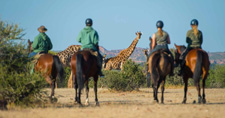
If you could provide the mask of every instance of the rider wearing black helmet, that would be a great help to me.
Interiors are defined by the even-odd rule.
[[[86,27],[81,30],[77,38],[77,41],[81,43],[81,50],[91,50],[91,53],[96,56],[97,56],[98,60],[99,75],[102,76],[104,76],[101,71],[102,65],[102,56],[99,51],[99,47],[98,43],[99,41],[99,37],[97,31],[92,28],[93,21],[91,20],[93,19],[87,18],[85,21]]]
[[[156,26],[158,30],[157,32],[153,34],[152,39],[152,50],[149,55],[148,57],[150,57],[152,53],[156,51],[161,49],[165,49],[167,52],[172,58],[174,60],[173,56],[168,47],[168,44],[172,43],[170,41],[170,39],[169,34],[163,30],[162,29],[164,25],[162,21],[160,19],[158,22],[157,20]],[[173,71],[172,73],[169,75],[173,75]]]
[[[149,56],[154,52],[160,49],[164,49],[173,57],[168,47],[168,44],[172,43],[170,42],[170,38],[168,34],[168,33],[163,30],[162,29],[164,25],[162,21],[160,19],[158,22],[157,20],[156,26],[158,30],[157,32],[153,34],[152,39],[152,49],[154,49],[150,52]]]
[[[182,53],[180,57],[181,65],[181,70],[179,74],[180,75],[181,75],[183,66],[184,66],[185,62],[185,57],[190,50],[192,49],[199,48],[201,49],[201,47],[203,40],[203,35],[201,31],[199,30],[198,29],[198,20],[194,19],[193,19],[190,24],[192,28],[192,29],[187,32],[186,37],[186,43],[188,43],[187,49]]]

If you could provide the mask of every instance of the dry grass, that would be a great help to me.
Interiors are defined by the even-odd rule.
[[[0,118],[49,118],[67,118],[71,117],[96,118],[102,117],[107,118],[126,118],[149,117],[160,118],[164,117],[177,118],[208,118],[225,117],[225,89],[206,89],[206,96],[207,104],[192,104],[193,100],[197,100],[197,92],[195,88],[190,87],[188,91],[187,100],[187,104],[181,104],[183,97],[183,89],[179,88],[175,89],[166,88],[164,96],[165,100],[164,99],[165,104],[153,104],[153,97],[152,88],[146,89],[140,89],[140,91],[127,92],[112,92],[105,89],[98,89],[98,96],[100,104],[100,108],[95,106],[94,97],[94,93],[93,89],[90,89],[89,97],[90,105],[81,107],[77,104],[74,103],[74,89],[56,89],[56,97],[58,98],[58,102],[54,104],[46,104],[43,106],[36,108],[12,108],[7,111],[0,111]],[[85,94],[82,94],[82,103],[86,102],[85,101]],[[161,98],[161,93],[159,93],[158,97]]]

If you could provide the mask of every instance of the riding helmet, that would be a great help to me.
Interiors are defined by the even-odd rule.
[[[158,20],[156,24],[157,28],[163,28],[164,25],[162,21],[160,19],[159,22]]]
[[[198,20],[194,19],[193,19],[190,24],[191,25],[197,25],[198,27]]]
[[[91,18],[87,18],[85,22],[87,26],[88,25],[92,25],[92,23],[93,23]]]

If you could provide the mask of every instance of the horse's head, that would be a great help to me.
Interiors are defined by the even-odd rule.
[[[106,61],[106,54],[105,54],[102,59],[102,67],[105,68],[107,62]]]
[[[139,31],[140,32],[136,32],[137,38],[140,39],[142,34],[143,34],[143,33]]]
[[[184,45],[176,45],[175,43],[175,49],[176,47],[175,54],[175,65],[179,63],[180,60],[179,59],[180,56],[186,48]]]
[[[32,50],[32,44],[33,42],[28,39],[28,51],[31,52]]]
[[[150,52],[152,49],[152,39],[153,38],[149,37],[150,45],[149,43],[150,48]]]

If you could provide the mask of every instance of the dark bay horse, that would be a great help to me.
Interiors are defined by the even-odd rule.
[[[188,84],[188,80],[189,78],[193,78],[194,79],[194,83],[198,92],[198,103],[206,103],[205,94],[205,81],[208,75],[209,68],[210,66],[209,57],[207,53],[203,50],[199,48],[200,49],[193,49],[189,51],[185,58],[185,62],[186,61],[184,68],[183,66],[183,79],[185,84],[184,91],[184,98],[182,103],[186,103],[187,97],[186,98]],[[179,63],[179,57],[181,54],[186,48],[185,46],[179,46],[175,44],[176,49],[175,56],[175,63]],[[201,97],[201,95],[200,80],[202,74],[202,88],[203,92]]]
[[[96,105],[100,105],[99,104],[97,96],[97,88],[98,74],[97,61],[97,57],[91,54],[90,51],[86,50],[85,50],[75,53],[71,58],[71,66],[72,76],[74,84],[75,92],[75,102],[81,104],[81,100],[80,95],[81,97],[81,91],[84,86],[85,83],[86,87],[86,105],[90,104],[89,103],[89,100],[88,95],[89,89],[88,84],[90,76],[91,77],[93,77],[94,81],[94,87],[95,97]],[[77,94],[77,90],[79,87],[79,91]]]
[[[64,69],[62,64],[58,56],[57,56],[50,54],[41,54],[41,55],[38,59],[36,64],[35,65],[34,70],[35,68],[35,72],[41,72],[47,82],[48,83],[49,83],[51,88],[51,92],[50,99],[54,98],[54,92],[56,81],[56,77],[58,76],[60,80],[60,82],[64,82]],[[29,39],[28,41],[28,45],[29,43],[28,47],[30,52],[31,52],[31,48],[32,42],[31,43]]]
[[[158,104],[158,99],[157,95],[158,93],[158,89],[161,83],[162,83],[161,88],[161,92],[162,94],[161,99],[161,103],[164,103],[164,88],[166,76],[170,74],[172,70],[171,68],[173,65],[173,61],[172,57],[167,54],[166,50],[161,49],[161,50],[156,51],[152,53],[148,60],[148,69],[151,75],[153,91],[154,102],[157,102]]]

